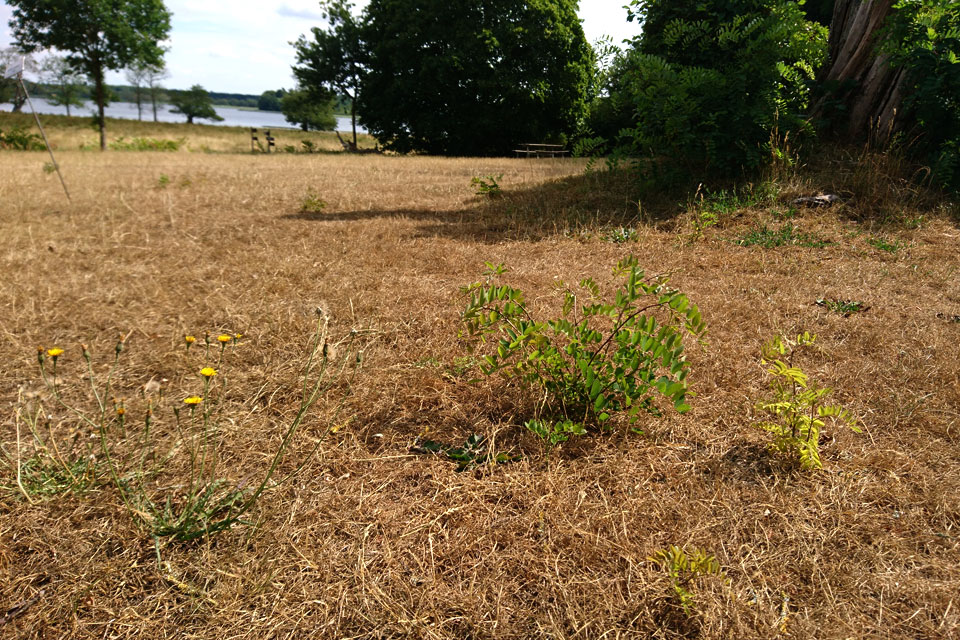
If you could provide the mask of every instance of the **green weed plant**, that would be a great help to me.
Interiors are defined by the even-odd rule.
[[[779,336],[763,346],[761,362],[772,377],[770,385],[773,396],[758,403],[757,409],[768,415],[771,419],[760,421],[756,426],[771,435],[770,448],[801,468],[810,470],[822,468],[819,445],[821,431],[828,419],[844,424],[856,432],[861,432],[855,420],[843,406],[823,404],[823,399],[833,391],[829,388],[815,386],[801,369],[793,364],[797,351],[814,343],[817,336],[804,332],[791,341],[785,340]]]
[[[719,563],[714,556],[699,548],[694,548],[687,552],[675,544],[654,553],[648,560],[652,562],[665,572],[670,580],[672,595],[676,602],[687,616],[691,616],[695,609],[696,599],[692,590],[694,581],[704,576],[714,575],[724,577]]]
[[[522,291],[499,281],[507,268],[488,263],[485,279],[463,288],[468,301],[462,316],[464,328],[460,334],[468,340],[471,352],[480,351],[480,371],[487,376],[497,374],[520,385],[536,402],[526,428],[552,446],[597,426],[607,430],[614,415],[625,415],[633,423],[643,414],[660,414],[657,398],[666,398],[679,413],[689,410],[687,378],[689,366],[684,353],[686,338],[703,339],[706,329],[699,310],[682,292],[668,287],[666,277],[647,278],[632,256],[619,262],[613,272],[623,283],[612,296],[604,298],[599,285],[591,278],[584,279],[576,289],[560,282],[556,289],[562,304],[559,316],[548,319],[533,317]]]

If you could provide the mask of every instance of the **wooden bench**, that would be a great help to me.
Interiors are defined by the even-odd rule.
[[[514,151],[517,157],[534,157],[538,158],[545,157],[562,157],[567,156],[571,153],[563,145],[539,143],[522,143]]]

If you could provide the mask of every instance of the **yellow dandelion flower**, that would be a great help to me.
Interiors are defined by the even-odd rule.
[[[116,412],[118,416],[122,416],[125,415],[125,408],[121,406],[122,407],[117,407]]]
[[[190,335],[186,335],[185,337],[184,335],[184,339],[187,344],[192,344],[196,342],[196,340],[195,336]]]
[[[244,335],[239,333],[234,336],[235,341],[236,340],[240,340],[243,336]]]
[[[222,334],[217,337],[217,339],[219,342],[224,344],[232,341],[233,337],[229,335],[225,334]]]
[[[184,403],[190,405],[198,405],[202,403],[203,399],[198,396],[191,396],[184,399]]]
[[[217,373],[217,371],[211,367],[205,367],[200,371],[201,375],[207,378],[214,377]]]
[[[64,350],[60,348],[52,348],[47,351],[47,355],[53,358],[56,358],[64,353]]]

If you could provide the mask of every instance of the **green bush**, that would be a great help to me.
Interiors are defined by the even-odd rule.
[[[40,135],[34,133],[30,133],[21,127],[15,127],[5,132],[0,129],[0,149],[5,150],[37,151],[46,149],[44,143]]]
[[[464,288],[469,300],[462,317],[471,348],[485,350],[479,369],[488,376],[497,373],[520,384],[534,402],[527,428],[551,445],[584,432],[584,427],[608,426],[608,421],[617,414],[626,414],[634,422],[643,411],[659,415],[657,396],[665,397],[680,413],[689,409],[687,379],[689,365],[684,356],[685,335],[701,338],[706,330],[699,311],[683,293],[667,287],[666,277],[647,279],[633,256],[618,263],[613,273],[624,281],[612,297],[603,298],[598,284],[588,277],[575,290],[561,283],[557,289],[563,305],[559,317],[547,320],[535,318],[520,290],[496,281],[507,269],[488,264],[487,279]]]
[[[657,176],[665,177],[717,175],[733,177],[760,167],[773,158],[783,159],[788,145],[809,128],[802,115],[809,103],[809,86],[826,56],[827,31],[824,26],[806,20],[798,3],[781,0],[749,0],[697,3],[696,8],[663,0],[634,0],[631,4],[633,16],[644,23],[644,31],[621,65],[615,101],[632,109],[633,125],[620,133],[620,153],[633,157],[653,158]]]
[[[960,189],[960,7],[955,0],[902,0],[896,4],[888,26],[883,49],[891,55],[893,64],[906,70],[907,75],[902,89],[906,119],[915,123],[915,130],[906,132],[915,149],[930,166],[934,183],[939,187]]]

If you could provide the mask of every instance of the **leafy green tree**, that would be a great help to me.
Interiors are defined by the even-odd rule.
[[[282,89],[278,90],[272,90],[264,91],[258,100],[258,109],[264,111],[270,111],[277,112],[281,111],[281,101],[286,93],[286,91]]]
[[[806,19],[798,3],[785,0],[710,0],[694,5],[663,0],[635,0],[631,3],[632,17],[644,22],[643,34],[635,40],[620,71],[619,104],[632,108],[633,126],[623,132],[623,153],[653,159],[652,167],[664,170],[669,177],[737,176],[758,168],[773,157],[783,157],[783,140],[793,141],[809,128],[804,117],[810,101],[810,88],[819,67],[826,59],[827,29]]]
[[[465,4],[444,0],[372,0],[366,9],[363,33],[367,69],[357,103],[363,125],[389,149],[453,155],[508,155],[520,142],[561,141],[581,127],[589,100],[594,58],[578,17],[576,0],[479,0]]]
[[[316,130],[333,130],[338,122],[333,112],[333,101],[329,99],[319,101],[307,91],[297,89],[285,93],[281,100],[282,111],[287,121],[300,127],[303,131]]]
[[[894,5],[895,10],[887,25],[882,53],[889,56],[894,69],[902,72],[900,93],[903,97],[900,113],[900,127],[912,141],[912,151],[931,167],[933,182],[939,186],[960,190],[960,5],[954,0],[925,0],[921,2],[901,0]]]
[[[41,69],[41,76],[44,82],[51,86],[48,99],[51,104],[65,107],[69,117],[71,107],[83,107],[84,103],[82,96],[85,92],[83,75],[79,72],[63,57],[51,55],[44,62]]]
[[[312,40],[302,35],[294,44],[298,64],[292,69],[302,88],[311,92],[318,100],[335,96],[349,103],[352,127],[352,148],[357,149],[357,113],[356,104],[365,74],[366,45],[363,36],[363,21],[354,15],[354,4],[346,0],[323,0],[321,4],[323,15],[329,26],[326,30],[314,27],[312,31]]]
[[[174,107],[170,112],[181,114],[186,116],[188,124],[193,124],[195,119],[206,119],[214,121],[223,121],[222,117],[217,114],[213,106],[209,93],[201,85],[193,85],[190,90],[178,92],[170,96],[170,104]]]
[[[69,54],[66,59],[78,69],[82,69],[93,82],[101,149],[106,150],[106,133],[104,107],[107,101],[107,91],[104,79],[105,71],[122,69],[138,61],[144,64],[161,64],[164,50],[159,43],[168,37],[171,15],[161,0],[7,0],[7,4],[13,8],[13,14],[9,24],[17,47],[30,52],[40,49],[53,48]]]

